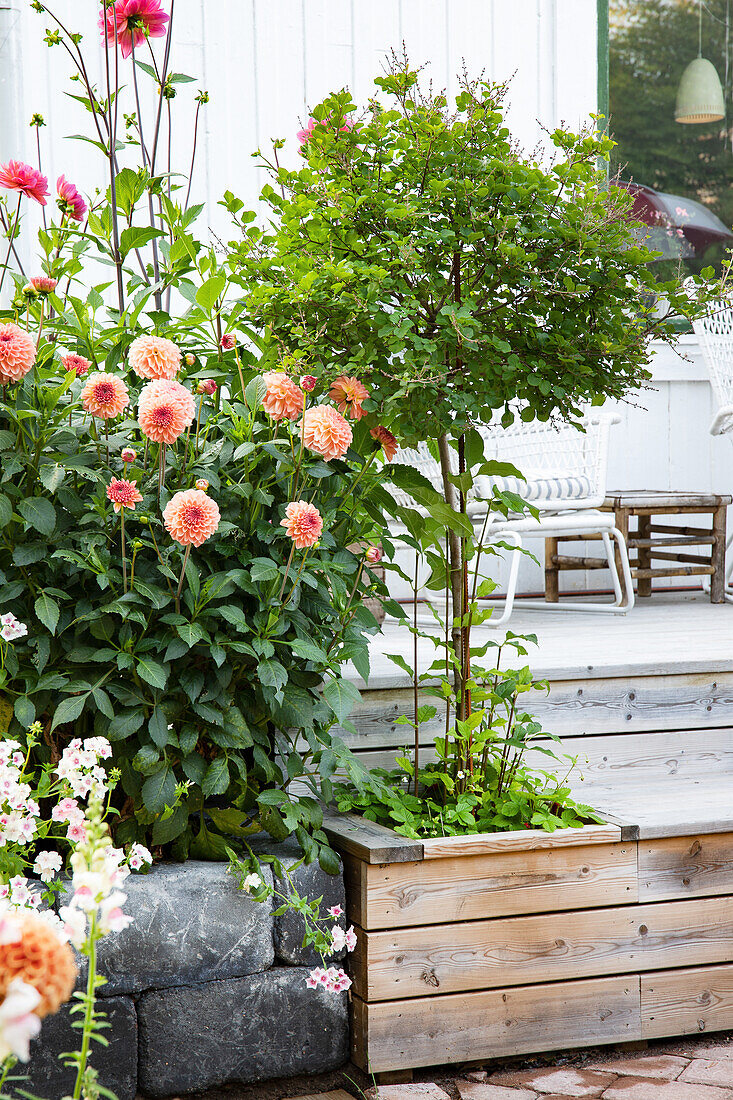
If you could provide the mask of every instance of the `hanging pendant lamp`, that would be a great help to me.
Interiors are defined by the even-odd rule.
[[[685,69],[678,88],[675,109],[675,121],[684,124],[698,124],[719,121],[725,118],[725,107],[723,91],[718,74],[714,66],[709,60],[702,57],[702,4],[700,0],[698,4],[699,18],[699,42],[698,57],[691,61]]]

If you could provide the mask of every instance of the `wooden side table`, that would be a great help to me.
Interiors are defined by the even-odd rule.
[[[632,575],[637,581],[638,597],[651,597],[653,579],[657,577],[692,576],[710,575],[710,596],[713,603],[725,603],[726,508],[733,500],[730,495],[676,491],[629,490],[608,493],[601,510],[614,512],[616,526],[623,535],[628,547]],[[547,539],[546,544],[546,600],[553,602],[557,599],[559,572],[564,569],[591,569],[605,567],[602,559],[573,557],[558,554],[558,539]],[[653,517],[663,515],[711,515],[711,527],[653,523]],[[686,549],[693,546],[710,546],[709,554],[696,556]],[[636,516],[636,527],[632,530],[629,523]],[[653,565],[654,560],[664,562],[662,566]],[[621,573],[617,554],[617,567]]]

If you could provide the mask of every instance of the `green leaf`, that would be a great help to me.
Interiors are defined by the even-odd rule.
[[[15,700],[14,709],[14,714],[19,723],[26,729],[35,719],[36,713],[34,705],[27,696],[20,696]]]
[[[278,689],[282,687],[287,683],[288,677],[285,668],[276,660],[271,658],[260,661],[257,667],[257,673],[261,683],[263,686]]]
[[[209,312],[214,308],[218,299],[226,287],[226,278],[222,275],[215,275],[206,280],[199,288],[196,293],[196,301],[203,309]]]
[[[62,700],[56,708],[54,715],[51,730],[55,729],[57,726],[71,723],[76,720],[82,712],[89,696],[89,691],[77,696],[68,697]]]
[[[8,525],[12,518],[12,507],[9,498],[3,494],[0,494],[0,529],[1,529]]]
[[[189,649],[206,636],[206,632],[199,623],[193,622],[175,626],[180,637],[187,645]]]
[[[176,808],[171,816],[155,822],[152,833],[153,844],[160,845],[169,843],[183,833],[188,823],[189,815],[189,808],[185,805],[181,805]]]
[[[226,606],[217,609],[219,614],[238,630],[243,632],[251,630],[251,625],[244,612],[240,607],[232,606]]]
[[[54,634],[57,626],[60,614],[58,604],[43,591],[36,600],[34,606],[36,615],[51,634]]]
[[[157,662],[146,656],[139,659],[136,666],[138,674],[143,680],[154,687],[161,689],[165,689],[168,679],[168,674],[164,666]]]
[[[226,756],[222,755],[214,759],[209,766],[207,770],[201,785],[203,793],[207,797],[223,794],[227,790],[230,781],[228,763]]]
[[[163,236],[163,231],[147,226],[149,227],[130,227],[124,230],[120,236],[120,249],[123,259],[131,251],[142,247],[154,239]]]
[[[50,535],[54,530],[56,523],[56,512],[50,501],[42,497],[31,497],[19,502],[18,510],[25,520],[28,526],[38,530],[41,534]]]
[[[156,706],[148,723],[148,731],[153,742],[159,748],[164,748],[170,741],[168,726],[168,719],[162,707]]]
[[[323,689],[323,696],[341,725],[356,705],[361,699],[360,693],[354,684],[342,678],[330,680]]]
[[[326,663],[328,660],[328,656],[323,648],[308,639],[296,638],[289,643],[293,653],[297,656],[316,663]]]
[[[175,800],[176,784],[174,774],[167,762],[156,772],[147,779],[142,788],[142,799],[147,810],[151,813],[157,814],[162,813],[166,806],[172,806]]]
[[[133,710],[125,711],[115,716],[110,723],[107,730],[107,736],[111,741],[122,740],[126,739],[138,730],[143,723],[145,716],[144,711],[140,708]]]

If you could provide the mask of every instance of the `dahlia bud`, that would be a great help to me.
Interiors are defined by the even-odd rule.
[[[195,365],[196,357],[191,353],[187,353],[185,356],[185,362],[188,367]]]
[[[47,276],[35,276],[30,279],[30,284],[38,294],[48,294],[53,292],[57,285],[57,280]]]
[[[197,479],[195,483],[195,489],[205,492],[209,489],[209,482],[205,479]]]
[[[132,540],[132,548],[135,552],[139,552],[143,547],[144,545],[142,541],[138,539]]]
[[[383,554],[381,548],[376,546],[371,546],[366,550],[365,557],[370,564],[376,564],[381,561]]]
[[[300,387],[306,392],[310,392],[316,387],[317,379],[311,375],[303,375],[300,380]]]
[[[123,462],[127,463],[135,461],[137,455],[135,450],[131,448],[127,447],[121,451],[121,458]]]
[[[36,297],[38,293],[35,287],[32,283],[28,283],[22,288],[22,292],[23,296],[30,298]]]
[[[217,383],[212,379],[207,379],[199,382],[197,386],[197,392],[200,394],[205,394],[211,396],[217,392]]]
[[[223,350],[231,350],[235,348],[236,344],[236,336],[232,333],[226,333],[221,337],[220,345]]]
[[[142,513],[136,517],[138,522],[143,525],[148,525],[150,522],[150,517],[146,514]]]

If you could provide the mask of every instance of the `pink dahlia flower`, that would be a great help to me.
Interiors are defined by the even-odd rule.
[[[41,205],[45,207],[48,194],[48,180],[40,171],[25,163],[15,160],[11,160],[6,164],[0,166],[0,186],[10,190],[17,191],[29,198],[32,198]]]
[[[175,380],[157,379],[146,384],[141,392],[138,404],[138,417],[142,432],[154,442],[172,444],[192,422],[195,414],[195,401],[189,390]]]
[[[162,10],[160,0],[115,0],[114,4],[99,13],[98,22],[103,44],[112,45],[116,40],[120,47],[123,58],[129,57],[135,49],[143,45],[148,37],[163,37],[166,33],[166,26],[170,18],[168,14]]]
[[[122,449],[120,457],[124,463],[128,463],[136,461],[137,454],[135,450],[131,448],[127,447]]]
[[[12,322],[0,324],[0,385],[4,386],[22,379],[34,365],[36,357],[36,345],[30,334]]]
[[[40,276],[35,276],[30,279],[30,283],[38,294],[48,294],[53,292],[57,285],[57,280],[48,276],[42,275]]]
[[[384,452],[387,461],[391,462],[395,455],[399,446],[395,437],[388,429],[380,425],[370,430],[370,435],[380,443]]]
[[[366,550],[365,555],[366,561],[370,564],[376,564],[381,561],[383,554],[382,549],[376,546],[371,546]]]
[[[155,379],[174,379],[181,366],[181,352],[177,345],[170,340],[152,335],[142,335],[134,340],[129,349],[129,362],[134,371],[142,378]]]
[[[217,383],[212,379],[207,379],[199,382],[196,387],[199,394],[204,394],[212,397],[217,391]]]
[[[264,411],[276,421],[287,419],[292,421],[298,419],[303,413],[304,393],[297,385],[286,373],[279,371],[271,371],[263,374],[267,389],[263,403]]]
[[[96,372],[89,377],[81,393],[82,404],[85,410],[95,416],[106,420],[117,416],[129,405],[129,395],[125,384],[121,377],[104,372]]]
[[[226,333],[221,337],[220,345],[223,350],[233,350],[236,346],[236,336],[232,333]]]
[[[70,353],[62,358],[62,363],[66,372],[74,371],[78,378],[86,375],[91,366],[91,362],[86,358],[74,353]]]
[[[342,414],[346,414],[359,421],[366,413],[362,406],[362,402],[368,398],[368,391],[356,377],[342,375],[332,383],[329,393],[329,398],[335,403]]]
[[[280,522],[298,550],[314,546],[321,534],[323,527],[323,521],[318,510],[313,504],[301,500],[287,504],[285,518]]]
[[[208,490],[209,486],[208,480],[202,478],[196,480],[195,485],[195,489],[205,492]]]
[[[306,392],[312,392],[317,384],[317,380],[315,376],[311,375],[303,375],[300,380],[300,387]]]
[[[134,510],[137,503],[141,502],[143,498],[134,482],[123,479],[112,478],[106,492],[107,498],[113,503],[114,511],[119,512],[124,508],[130,508]]]
[[[193,489],[184,491],[177,492],[166,506],[163,515],[165,526],[173,539],[183,545],[191,545],[198,547],[216,532],[220,519],[218,504],[202,490]]]
[[[351,444],[353,436],[351,427],[342,415],[329,405],[319,405],[305,411],[303,437],[305,446],[310,450],[320,455],[327,461],[337,458],[342,458]]]
[[[62,176],[57,178],[57,204],[62,214],[78,222],[83,222],[87,209],[87,205],[76,187]]]

